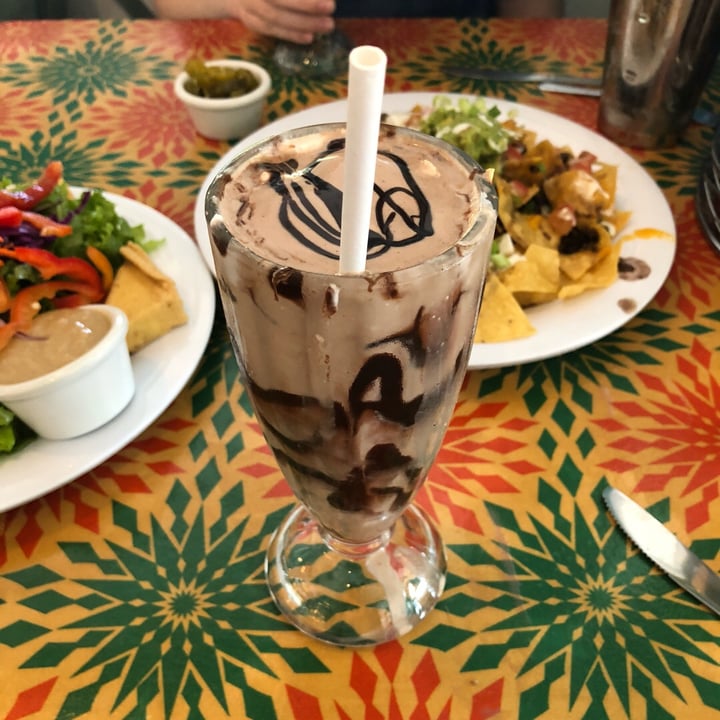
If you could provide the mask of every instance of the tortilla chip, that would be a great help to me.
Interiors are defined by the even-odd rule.
[[[560,256],[560,268],[563,274],[573,281],[578,281],[595,265],[599,258],[596,253],[589,251],[580,251],[572,254]]]
[[[525,152],[518,157],[509,157],[504,160],[502,172],[504,178],[519,181],[529,186],[534,185],[541,185],[546,177],[562,170],[564,166],[561,155],[565,149],[557,148],[548,141],[544,140],[537,143],[529,143],[527,137],[524,138]]]
[[[616,194],[617,176],[617,166],[604,163],[596,163],[592,173],[602,188],[610,199],[610,208],[614,203]]]
[[[580,250],[574,253],[560,255],[560,271],[574,281],[579,281],[599,262],[608,254],[613,246],[613,242],[606,228],[600,224],[593,223],[592,228],[598,233],[598,239],[597,246],[592,250]]]
[[[560,276],[559,253],[555,250],[537,245],[531,245],[526,251],[523,259],[501,273],[500,279],[522,307],[551,301],[557,297],[560,286]]]
[[[535,330],[526,315],[509,290],[504,286],[495,273],[490,272],[488,276],[486,283],[474,338],[475,343],[491,343],[508,341],[530,336],[534,334]]]
[[[187,316],[173,280],[161,272],[141,247],[134,243],[127,243],[120,251],[125,261],[116,274],[105,303],[121,308],[128,316],[129,326],[126,340],[130,353],[135,352],[175,327],[187,322]]]
[[[609,286],[618,278],[618,262],[620,251],[620,243],[615,243],[600,261],[596,264],[577,281],[569,280],[563,284],[558,293],[558,297],[564,299],[573,297],[593,288],[604,288]]]
[[[610,215],[610,220],[615,230],[616,234],[623,230],[627,225],[629,221],[632,214],[631,211],[617,211]]]
[[[560,238],[559,234],[554,230],[546,217],[540,214],[518,212],[515,207],[511,184],[496,175],[494,181],[498,195],[498,217],[502,225],[519,247],[526,248],[534,244],[555,249],[559,246]]]
[[[539,214],[532,214],[516,213],[509,230],[511,236],[521,247],[528,248],[534,245],[556,250],[560,243],[560,235],[554,230],[547,217]]]
[[[614,199],[614,192],[612,198],[595,176],[579,168],[572,168],[546,179],[543,185],[544,190],[553,207],[568,205],[573,208],[577,216],[595,218],[599,211],[611,209]]]

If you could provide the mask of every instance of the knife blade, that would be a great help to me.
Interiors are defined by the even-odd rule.
[[[611,513],[619,525],[637,547],[673,580],[714,612],[720,616],[720,576],[711,569],[694,553],[680,542],[673,533],[651,514],[619,490],[608,486],[603,491],[603,497]]]
[[[522,72],[498,69],[457,66],[443,66],[441,69],[448,74],[456,76],[500,82],[517,82],[550,83],[557,85],[566,85],[599,88],[603,82],[601,78],[577,76],[571,76],[540,72]]]
[[[593,87],[585,85],[577,85],[561,84],[549,82],[540,82],[537,87],[542,91],[546,92],[579,95],[590,97],[600,97],[602,92],[601,87]]]

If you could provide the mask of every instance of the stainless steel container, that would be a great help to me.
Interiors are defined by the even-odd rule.
[[[710,154],[699,180],[696,198],[696,211],[699,222],[712,246],[720,253],[720,125],[716,130]]]
[[[668,147],[674,145],[688,124],[720,51],[720,0],[611,0],[603,82],[598,122],[600,131],[611,139],[623,145],[646,148]]]

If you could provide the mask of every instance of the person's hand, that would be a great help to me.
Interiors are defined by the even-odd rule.
[[[250,29],[258,33],[302,44],[311,43],[315,35],[330,32],[334,27],[333,13],[335,8],[334,0],[228,0],[227,6],[228,14],[238,18]]]

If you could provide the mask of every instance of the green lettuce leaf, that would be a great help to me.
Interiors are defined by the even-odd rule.
[[[515,136],[500,121],[500,111],[496,106],[488,107],[483,98],[472,99],[462,98],[455,104],[450,97],[440,95],[435,97],[430,112],[422,121],[420,127],[421,131],[435,136],[458,147],[486,168],[498,168],[501,154],[507,150],[509,143]]]

